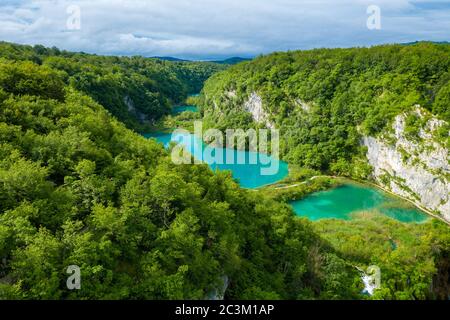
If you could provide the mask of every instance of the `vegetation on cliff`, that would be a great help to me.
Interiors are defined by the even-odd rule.
[[[324,241],[317,235],[306,220],[297,220],[289,207],[240,188],[227,173],[214,173],[205,165],[175,166],[162,146],[129,130],[91,97],[79,89],[80,84],[69,71],[62,71],[63,67],[72,68],[71,60],[62,60],[57,68],[53,64],[61,58],[46,59],[40,64],[24,59],[9,59],[0,62],[0,298],[41,299],[201,299],[220,286],[224,274],[231,280],[226,292],[227,299],[302,298],[357,298],[360,290],[357,273]],[[82,283],[80,290],[71,291],[66,288],[67,268],[70,264],[80,266]],[[105,86],[92,96],[96,99],[111,92],[112,104],[120,104],[122,97],[114,94],[115,87]],[[121,62],[118,58],[116,67],[120,70]],[[102,59],[115,61],[113,57]]]
[[[408,117],[405,125],[407,136],[421,143],[417,137],[425,122],[433,117],[447,122],[436,130],[433,138],[443,146],[449,146],[450,98],[450,44],[417,43],[413,45],[386,45],[369,48],[323,49],[270,54],[232,67],[211,77],[207,82],[199,99],[205,126],[225,129],[229,127],[250,128],[265,128],[267,121],[256,122],[254,118],[265,118],[280,131],[280,151],[283,158],[295,167],[319,171],[313,175],[328,174],[351,177],[358,180],[366,180],[372,171],[366,158],[366,149],[361,144],[362,135],[379,136],[391,130],[392,120],[401,113],[412,114],[418,104],[428,110],[426,118]],[[363,215],[353,221],[326,220],[313,223],[317,231],[331,243],[344,256],[346,261],[355,265],[378,265],[382,271],[382,288],[373,298],[394,299],[448,298],[448,279],[449,229],[445,224],[434,221],[421,224],[406,225],[387,218]],[[310,174],[298,179],[304,183],[294,183],[294,187],[263,190],[267,196],[283,201],[302,198],[312,190],[317,190],[324,186],[323,181],[310,181]],[[263,116],[259,107],[248,110],[249,102],[258,103],[255,95],[261,98]],[[395,241],[397,248],[391,248],[390,242]],[[259,117],[250,113],[256,109]],[[447,179],[443,172],[439,178]]]
[[[3,79],[0,80],[4,86],[14,82],[13,77],[24,77],[23,82],[18,90],[27,90],[25,81],[37,66],[42,66],[41,70],[53,71],[51,76],[55,75],[55,80],[47,79],[38,80],[42,86],[46,86],[49,81],[60,81],[60,85],[69,86],[90,96],[130,128],[138,130],[143,129],[153,122],[170,113],[172,105],[184,101],[189,93],[199,93],[205,80],[217,71],[225,69],[225,65],[197,62],[174,62],[136,56],[132,57],[101,56],[63,51],[56,48],[46,48],[42,46],[26,46],[0,42],[0,62],[5,70]]]
[[[136,128],[138,122],[129,112],[125,97],[129,97],[137,110],[154,120],[170,110],[170,104],[184,98],[187,93],[198,88],[199,84],[216,66],[209,64],[176,63],[151,59],[106,57],[70,53],[38,46],[26,47],[2,43],[0,47],[0,191],[0,299],[202,299],[222,285],[223,275],[230,279],[225,299],[360,299],[362,286],[355,264],[365,265],[373,262],[387,267],[381,293],[377,297],[403,299],[442,297],[448,288],[441,284],[448,280],[448,228],[438,222],[415,229],[391,222],[394,226],[378,235],[379,227],[366,221],[367,232],[358,225],[351,227],[354,237],[340,232],[350,225],[328,228],[330,221],[318,226],[295,216],[289,206],[258,193],[241,189],[228,173],[211,171],[206,165],[174,165],[162,146],[135,133],[123,124]],[[69,291],[66,286],[67,268],[72,264],[81,268],[81,290]],[[394,253],[382,251],[389,236],[401,241]],[[321,141],[310,128],[313,141]],[[343,160],[348,150],[340,150]],[[311,189],[294,190],[303,194]],[[319,132],[325,129],[317,122]],[[298,177],[312,173],[299,172]],[[236,68],[248,68],[248,63]],[[210,81],[205,92],[213,86]],[[220,80],[226,73],[215,78]]]
[[[243,106],[253,92],[262,97],[263,108],[271,123],[275,124],[281,135],[281,155],[290,163],[323,171],[364,179],[371,172],[364,159],[365,152],[360,145],[360,135],[376,135],[385,130],[392,119],[401,112],[411,110],[418,104],[429,110],[434,115],[450,123],[450,44],[419,43],[412,45],[386,45],[369,48],[325,49],[276,53],[234,66],[211,77],[205,84],[201,104],[205,118],[205,125],[223,128],[236,126],[249,128],[266,125],[255,123]],[[449,126],[441,129],[437,138],[445,145],[449,143]],[[417,130],[418,122],[409,121],[408,125],[411,131]]]

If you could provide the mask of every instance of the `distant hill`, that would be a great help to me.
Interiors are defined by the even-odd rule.
[[[178,62],[189,62],[190,60],[181,59],[173,57],[164,57],[154,56],[156,57],[151,57],[153,58],[167,61]]]
[[[414,45],[422,43],[428,43],[449,45],[450,43],[450,42],[446,41],[415,41],[413,42],[409,42],[401,44],[404,45]]]
[[[248,58],[236,57],[232,57],[227,59],[222,60],[204,61],[201,62],[208,62],[220,64],[233,65],[242,62],[252,60]],[[156,57],[151,57],[153,58],[167,61],[178,62],[192,62],[196,60],[191,60],[183,59],[172,57],[166,57],[154,56]]]
[[[220,61],[211,61],[220,64],[229,64],[231,65],[236,64],[242,62],[252,60],[248,58],[237,57],[233,57]]]

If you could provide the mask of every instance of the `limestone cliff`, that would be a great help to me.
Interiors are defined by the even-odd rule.
[[[266,127],[270,128],[274,128],[274,125],[269,121],[269,117],[267,113],[264,111],[263,107],[262,98],[255,92],[253,92],[245,103],[244,106],[245,110],[251,113],[252,115],[253,120],[258,123],[262,123],[266,125]]]
[[[363,136],[361,143],[367,147],[367,161],[373,167],[372,178],[381,186],[395,194],[410,200],[419,206],[441,217],[450,222],[450,169],[448,148],[442,135],[442,129],[448,125],[444,120],[439,120],[423,108],[417,106],[413,110],[397,116],[390,127],[386,129],[378,136]],[[238,96],[235,91],[228,91],[221,97],[225,97],[221,104],[215,104],[213,111],[217,114],[228,108],[233,108],[250,113],[255,122],[263,124],[269,128],[273,128],[275,123],[271,121],[271,115],[259,94],[255,91],[245,96]],[[301,121],[308,121],[310,115],[313,116],[314,105],[299,99],[293,99],[290,101],[303,115],[297,119],[300,127]],[[419,119],[420,127],[412,137],[407,119],[412,115]],[[281,131],[282,136],[286,133]],[[437,131],[441,132],[437,135]]]
[[[141,123],[155,123],[150,121],[148,116],[136,109],[136,108],[133,101],[129,96],[125,96],[123,100],[125,104],[127,107],[128,112],[132,115]]]
[[[373,167],[373,178],[380,184],[394,193],[409,199],[418,205],[441,216],[450,222],[450,169],[448,151],[441,143],[437,142],[434,135],[436,130],[444,125],[443,121],[430,116],[418,133],[417,139],[411,139],[405,132],[407,113],[396,117],[392,126],[392,131],[376,138],[368,136],[363,137],[362,142],[367,148],[367,157],[369,162]],[[425,110],[418,106],[413,112],[418,117],[425,119]]]

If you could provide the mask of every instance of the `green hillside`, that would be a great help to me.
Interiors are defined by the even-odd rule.
[[[296,219],[288,207],[239,188],[228,174],[211,172],[207,166],[175,166],[162,146],[129,130],[96,101],[106,96],[119,106],[121,98],[114,86],[96,87],[100,92],[85,89],[81,82],[73,79],[91,73],[91,68],[76,60],[108,62],[107,78],[122,70],[124,60],[112,57],[105,58],[77,55],[70,59],[53,56],[34,62],[28,49],[11,54],[10,50],[16,46],[7,45],[0,50],[2,58],[0,67],[0,298],[47,299],[201,299],[222,285],[222,277],[227,276],[231,280],[226,295],[228,299],[247,298],[356,298],[360,289],[354,280],[357,273],[324,241],[314,232],[308,222]],[[69,291],[66,287],[66,270],[69,265],[80,265],[83,285],[80,291]],[[159,97],[181,99],[186,92],[176,78],[181,92],[158,92]],[[164,80],[139,76],[159,88],[164,86]],[[149,61],[149,70],[142,66],[143,73],[153,74],[156,63]],[[147,64],[146,60],[127,60]],[[81,65],[84,71],[72,71]]]
[[[7,64],[11,61],[27,61],[58,72],[59,78],[64,84],[90,96],[128,126],[128,127],[139,130],[147,127],[163,116],[170,113],[172,105],[183,102],[189,94],[197,93],[202,89],[204,81],[214,73],[225,68],[219,64],[195,62],[174,62],[136,56],[132,57],[110,57],[62,51],[56,48],[46,48],[42,46],[26,46],[0,42],[0,58],[7,59],[1,62]],[[9,78],[5,78],[3,82],[8,82]],[[20,70],[17,72],[27,72]]]
[[[385,130],[396,115],[420,105],[442,120],[450,121],[450,44],[419,43],[414,45],[388,45],[369,48],[323,49],[277,53],[260,57],[250,62],[241,63],[213,76],[205,85],[202,104],[206,124],[221,129],[237,126],[249,128],[258,126],[243,106],[252,93],[257,93],[261,98],[269,121],[275,125],[282,135],[281,152],[285,160],[291,163],[323,171],[362,178],[366,177],[369,169],[360,161],[364,153],[359,143],[362,135],[377,135]],[[437,133],[435,139],[449,146],[448,125]],[[420,120],[412,117],[408,122],[408,128],[412,134],[421,126]]]
[[[172,105],[199,89],[209,75],[223,68],[211,63],[172,62],[138,57],[103,57],[44,48],[1,43],[0,49],[0,299],[203,299],[218,291],[228,278],[224,299],[364,299],[361,277],[355,266],[366,267],[376,262],[383,270],[383,288],[374,298],[393,299],[426,299],[447,297],[450,238],[447,225],[436,220],[410,226],[388,219],[365,219],[348,223],[333,221],[316,224],[295,216],[291,208],[264,193],[242,189],[228,172],[212,172],[207,165],[174,165],[168,151],[154,141],[145,139],[131,129],[142,129],[139,113],[154,121],[168,113]],[[401,60],[396,47],[379,47],[376,54],[367,49],[329,50],[274,55],[242,63],[209,79],[201,97],[204,121],[221,126],[240,124],[254,126],[253,122],[233,104],[221,100],[226,119],[208,109],[208,99],[224,99],[223,90],[235,90],[240,98],[260,87],[265,99],[272,99],[271,120],[286,126],[296,119],[285,100],[297,97],[314,102],[312,122],[283,145],[284,156],[296,163],[322,169],[332,168],[340,159],[351,159],[358,154],[356,126],[360,121],[366,130],[378,131],[392,114],[386,108],[386,101],[407,93],[402,87],[409,83],[413,88],[408,104],[420,102],[439,117],[447,118],[448,64],[448,47],[423,44],[403,48],[412,52],[410,60]],[[369,74],[391,69],[399,68],[396,74],[384,73],[386,85],[375,98],[369,94],[363,98],[366,89],[378,86],[369,82]],[[70,264],[80,266],[82,282],[81,290],[69,291],[66,286],[67,268]],[[357,102],[376,100],[376,107],[357,109]],[[424,76],[419,85],[408,76],[409,68],[414,77]],[[132,101],[137,113],[129,112],[126,101]],[[305,149],[295,149],[299,140],[307,141]],[[294,73],[291,65],[298,59],[294,69],[303,68],[300,74]],[[302,185],[300,191],[310,193],[309,185]],[[351,61],[337,68],[336,61]],[[397,248],[391,248],[390,239],[396,242]],[[422,51],[424,61],[415,58]],[[354,90],[346,96],[343,89]],[[343,109],[344,101],[352,107]]]

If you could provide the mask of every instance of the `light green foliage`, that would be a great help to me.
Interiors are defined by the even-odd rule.
[[[105,67],[120,72],[121,64],[143,64],[145,72],[153,73],[145,59],[99,58],[75,54],[71,59],[42,57],[43,66],[21,61],[0,64],[0,79],[7,79],[9,75],[20,74],[19,80],[0,86],[0,298],[39,299],[201,299],[220,286],[223,275],[229,276],[230,285],[226,292],[226,298],[356,298],[359,292],[352,289],[343,291],[332,283],[331,277],[343,280],[342,285],[351,288],[345,281],[354,271],[335,261],[340,261],[333,249],[319,238],[306,221],[297,220],[288,207],[240,188],[229,173],[219,172],[215,174],[205,165],[193,166],[175,166],[162,146],[127,129],[97,102],[110,94],[115,104],[122,98],[115,94],[115,72],[105,74],[87,62],[109,61]],[[70,264],[80,266],[82,289],[71,291],[66,288],[67,268]],[[24,85],[23,79],[45,81],[50,66],[62,71],[55,72],[53,80],[37,87]],[[99,71],[95,77],[84,84],[67,81],[64,71],[71,80],[78,76],[89,77]],[[320,264],[308,263],[309,253],[313,251]],[[164,79],[149,78],[160,86],[164,86]],[[50,87],[62,97],[46,91]],[[162,66],[164,62],[147,62]]]
[[[404,224],[392,219],[380,216],[372,217],[360,217],[351,221],[327,220],[319,221],[314,223],[315,229],[339,251],[347,262],[364,269],[371,265],[377,265],[381,271],[381,288],[375,291],[373,299],[447,299],[449,287],[448,276],[450,237],[448,226],[441,222],[436,221],[420,224]]]
[[[217,71],[225,69],[227,66],[215,63],[191,62],[175,62],[139,57],[109,57],[61,51],[55,48],[48,49],[41,46],[26,46],[0,42],[0,68],[5,71],[0,74],[0,87],[7,92],[11,92],[18,95],[31,95],[60,100],[64,98],[63,87],[68,84],[72,87],[90,96],[123,122],[130,128],[138,130],[148,129],[149,124],[165,115],[169,114],[172,104],[182,102],[189,93],[196,93],[200,91],[204,81]],[[3,95],[0,90],[0,100]]]
[[[340,49],[322,49],[271,54],[232,67],[211,77],[206,83],[200,103],[205,115],[205,125],[221,129],[229,127],[253,127],[257,126],[242,106],[254,91],[261,96],[264,109],[281,134],[280,150],[283,158],[290,163],[323,171],[358,178],[367,177],[368,168],[363,168],[361,161],[364,157],[364,151],[360,146],[361,134],[376,135],[384,131],[395,116],[419,104],[440,118],[449,121],[449,90],[450,46],[445,44],[419,43],[411,46],[389,45],[366,48]],[[410,135],[415,137],[419,123],[410,122]],[[236,97],[230,97],[230,91],[236,92]]]
[[[433,106],[433,113],[438,114],[442,114],[444,119],[448,120],[449,122],[450,116],[450,85],[449,81],[450,75],[447,71],[446,80],[446,82],[442,81],[443,84],[441,89],[437,92],[435,100]]]
[[[388,280],[376,297],[399,299],[442,297],[448,292],[448,278],[442,270],[448,270],[448,230],[441,225],[428,223],[418,228],[388,221],[393,226],[386,230],[374,223],[359,224],[334,222],[313,225],[305,219],[295,217],[290,207],[271,198],[288,199],[330,186],[333,182],[327,178],[318,178],[287,192],[272,194],[241,189],[228,172],[213,172],[205,165],[174,165],[162,146],[127,129],[123,123],[135,127],[136,123],[128,113],[124,97],[131,97],[136,109],[156,119],[170,110],[169,104],[199,89],[203,80],[217,68],[214,64],[177,63],[141,58],[100,57],[45,48],[40,46],[30,47],[0,43],[0,62],[0,299],[201,299],[222,285],[222,277],[226,275],[230,281],[224,297],[229,299],[360,299],[361,281],[353,264],[379,263]],[[292,140],[283,146],[287,157],[314,168],[326,168],[332,164],[336,171],[344,173],[350,168],[363,178],[369,169],[358,161],[361,150],[355,152],[356,131],[353,117],[363,120],[363,113],[350,116],[339,102],[328,103],[349,66],[326,59],[328,51],[323,51],[323,57],[310,57],[293,68],[291,55],[274,55],[276,62],[266,58],[271,65],[269,74],[253,72],[251,64],[245,63],[233,70],[251,68],[243,76],[249,83],[233,82],[240,96],[255,83],[268,83],[264,97],[271,97],[270,106],[282,106],[281,124],[292,107],[285,100],[284,82],[297,67],[305,77],[315,64],[326,64],[305,83],[295,76],[287,83],[308,101],[318,97],[311,110],[317,114],[310,119],[303,113],[287,118],[286,126],[293,125]],[[68,265],[79,265],[81,273],[81,290],[69,291],[66,286]],[[251,124],[251,116],[231,111],[218,125]],[[388,233],[398,244],[398,250],[388,253],[384,240]],[[317,172],[310,170],[297,170],[291,179],[308,179]],[[358,165],[349,167],[343,160],[349,152]],[[355,66],[371,63],[355,55]],[[191,115],[187,114],[174,121],[188,121]],[[402,85],[398,84],[389,90],[401,92]],[[408,104],[418,97],[414,92],[408,98]],[[305,119],[305,126],[299,127],[296,119]],[[391,84],[392,76],[382,80]],[[414,85],[414,78],[404,77]],[[315,230],[325,234],[324,240]]]

